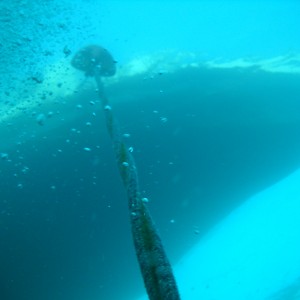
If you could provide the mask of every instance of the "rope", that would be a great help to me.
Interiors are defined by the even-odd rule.
[[[132,234],[136,253],[147,292],[150,300],[180,300],[180,298],[173,272],[152,219],[139,190],[137,169],[131,152],[127,148],[124,142],[118,125],[113,115],[112,108],[109,103],[108,99],[105,95],[102,81],[100,75],[95,75],[98,90],[105,116],[106,126],[112,142],[118,168],[124,185],[127,192]]]

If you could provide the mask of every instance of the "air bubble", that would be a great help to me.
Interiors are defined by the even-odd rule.
[[[142,197],[142,201],[145,203],[148,203],[149,201],[149,199],[145,197],[143,199]]]

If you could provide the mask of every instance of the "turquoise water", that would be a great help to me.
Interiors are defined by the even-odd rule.
[[[138,299],[145,293],[131,238],[126,195],[117,170],[110,140],[106,132],[103,114],[93,80],[70,67],[70,60],[78,49],[92,43],[106,47],[117,61],[118,74],[105,84],[105,90],[111,102],[128,146],[132,148],[139,174],[142,196],[149,199],[149,207],[174,269],[183,300],[214,299],[296,299],[299,288],[299,239],[294,229],[299,227],[297,198],[299,192],[297,184],[300,160],[299,16],[300,6],[296,1],[97,1],[1,1],[0,6],[0,68],[2,76],[0,84],[0,154],[0,299],[9,300],[50,300]]]

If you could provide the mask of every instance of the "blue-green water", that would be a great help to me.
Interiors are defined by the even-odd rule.
[[[5,54],[0,61],[3,78],[1,83],[0,152],[2,156],[0,163],[0,299],[8,300],[63,299],[134,299],[143,294],[143,285],[134,253],[130,231],[126,195],[117,170],[110,141],[106,132],[101,108],[92,84],[82,84],[66,97],[56,98],[46,80],[40,83],[32,80],[33,73],[42,72],[50,64],[62,58],[67,65],[75,50],[91,41],[109,47],[116,59],[120,70],[132,59],[164,50],[199,53],[202,61],[222,57],[221,61],[248,56],[268,58],[299,50],[296,14],[300,10],[296,2],[267,1],[241,4],[227,2],[210,4],[202,1],[181,2],[131,1],[127,2],[107,1],[99,5],[94,1],[70,3],[38,2],[23,1],[18,7],[15,2],[1,3],[2,32],[1,48]],[[123,133],[128,134],[127,143],[133,150],[138,169],[142,194],[150,200],[149,207],[161,236],[170,259],[174,265],[217,224],[250,197],[285,178],[300,167],[300,102],[299,73],[262,71],[258,65],[246,68],[210,68],[200,64],[183,68],[180,62],[173,64],[173,71],[163,70],[124,77],[106,87],[107,95],[111,101]],[[32,102],[19,114],[6,116],[9,110],[28,98],[35,86],[43,87],[46,92],[38,95],[35,106]],[[26,36],[31,33],[32,39],[20,41],[19,32]],[[54,80],[64,91],[68,77],[63,82]],[[24,15],[32,14],[31,22],[24,23]],[[73,53],[69,56],[63,51],[66,46]],[[289,295],[285,299],[294,299],[296,293]],[[186,300],[199,299],[191,294]],[[297,67],[297,54],[295,58],[293,66]],[[274,293],[282,288],[274,286]]]

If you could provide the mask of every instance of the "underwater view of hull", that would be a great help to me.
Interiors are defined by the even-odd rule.
[[[298,210],[300,191],[300,168],[286,178],[248,199],[209,231],[192,249],[187,252],[174,268],[182,299],[224,299],[291,300],[299,299],[300,285],[300,260],[299,256],[300,242],[298,231],[300,224],[298,216]],[[149,299],[145,297],[139,300]]]
[[[104,82],[107,95],[112,104],[129,147],[133,150],[139,172],[140,184],[143,196],[149,199],[149,206],[171,262],[175,264],[212,228],[249,198],[283,179],[300,167],[300,98],[299,73],[267,70],[260,64],[221,66],[210,64],[172,64],[157,68],[154,62],[151,67],[132,73],[122,70],[115,77]],[[39,91],[33,89],[28,101],[10,109],[1,108],[0,127],[1,143],[1,190],[3,202],[1,206],[1,241],[4,245],[0,263],[5,271],[0,276],[7,299],[98,299],[135,299],[142,293],[143,287],[133,250],[128,218],[126,197],[116,169],[110,141],[106,133],[100,104],[92,80],[81,77],[73,71],[64,75],[64,84],[49,96],[49,90],[62,81],[59,72],[51,76],[51,83],[44,82],[38,86]]]

